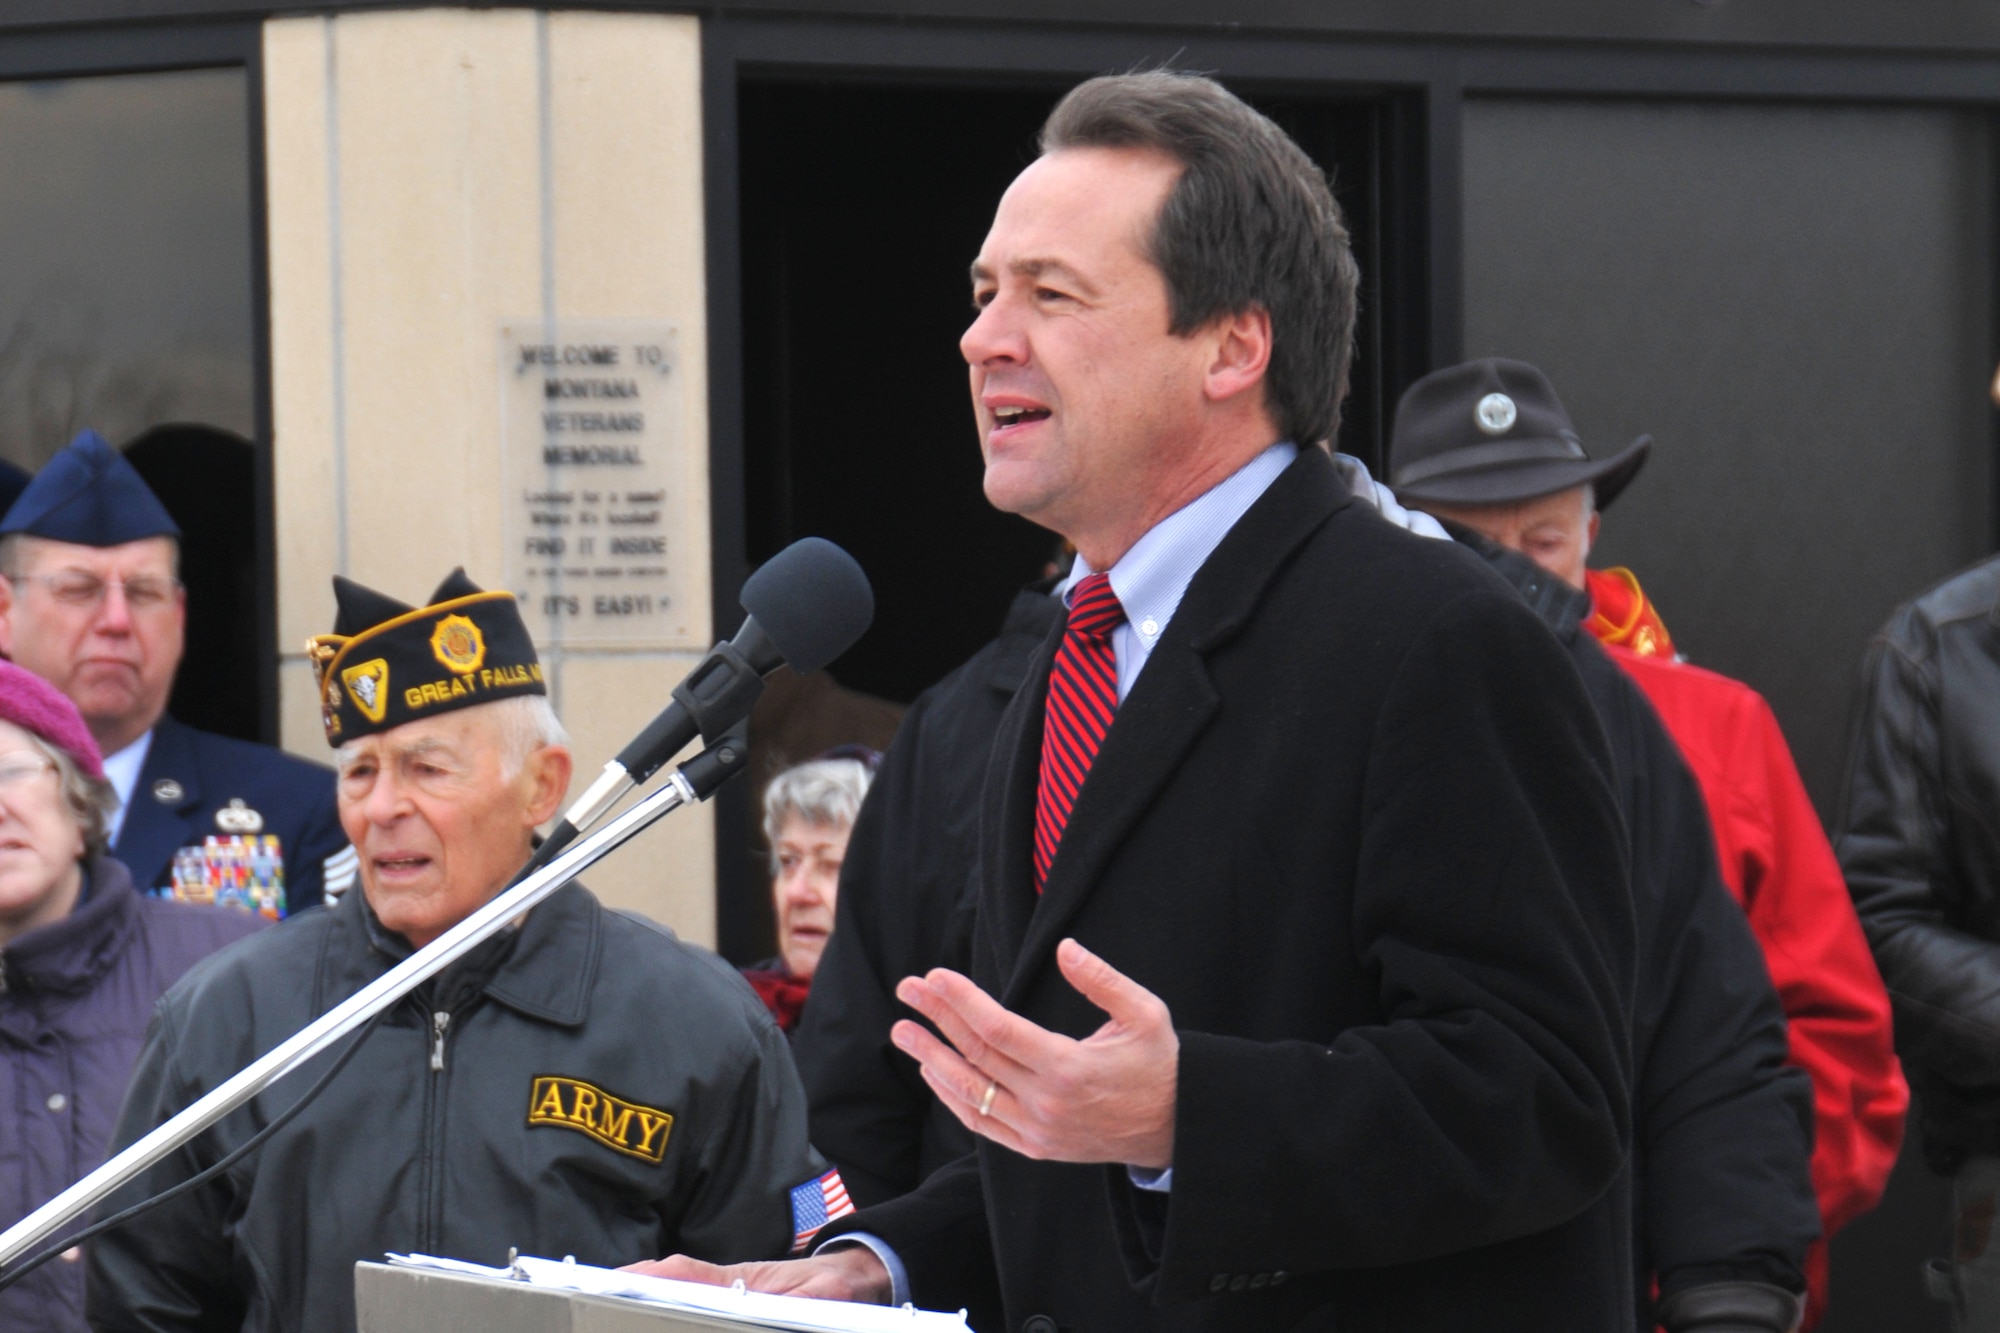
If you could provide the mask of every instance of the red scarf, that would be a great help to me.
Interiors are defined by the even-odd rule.
[[[1592,598],[1593,612],[1584,621],[1585,628],[1602,643],[1623,647],[1638,656],[1674,658],[1675,650],[1668,632],[1655,607],[1641,589],[1635,575],[1628,568],[1618,567],[1606,570],[1586,570],[1586,588]]]
[[[796,977],[778,961],[774,966],[742,969],[742,973],[772,1014],[781,1030],[789,1034],[796,1026],[809,992],[810,980]]]

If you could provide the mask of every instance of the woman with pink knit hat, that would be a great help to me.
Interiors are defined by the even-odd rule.
[[[14,1223],[100,1163],[156,999],[197,960],[263,924],[247,913],[142,898],[122,864],[108,854],[105,822],[115,800],[97,747],[75,706],[53,686],[14,664],[0,660],[0,1228]],[[73,1251],[0,1293],[0,1331],[84,1329],[83,1266]]]

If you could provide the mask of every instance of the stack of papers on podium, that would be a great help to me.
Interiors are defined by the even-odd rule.
[[[511,1268],[491,1267],[431,1256],[389,1254],[390,1264],[500,1280],[522,1281],[535,1286],[631,1300],[735,1322],[752,1329],[790,1330],[794,1333],[966,1333],[963,1311],[953,1314],[917,1310],[908,1304],[899,1308],[751,1292],[741,1286],[722,1287],[647,1276],[564,1261],[519,1256]]]

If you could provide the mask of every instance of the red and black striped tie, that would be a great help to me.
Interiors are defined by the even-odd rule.
[[[1072,807],[1117,708],[1117,667],[1111,634],[1127,617],[1104,573],[1093,573],[1080,580],[1071,596],[1066,630],[1051,668],[1038,789],[1033,865],[1036,891],[1042,892]]]

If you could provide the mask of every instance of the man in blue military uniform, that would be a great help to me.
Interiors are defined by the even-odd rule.
[[[259,855],[276,850],[291,906],[308,906],[353,881],[353,855],[338,822],[332,771],[266,746],[202,732],[179,723],[164,711],[184,646],[185,592],[177,577],[179,528],[133,467],[95,431],[85,431],[46,465],[0,520],[0,653],[51,682],[77,705],[101,750],[120,804],[111,821],[112,849],[142,891],[173,885],[179,851],[203,846],[208,838],[257,837]]]

